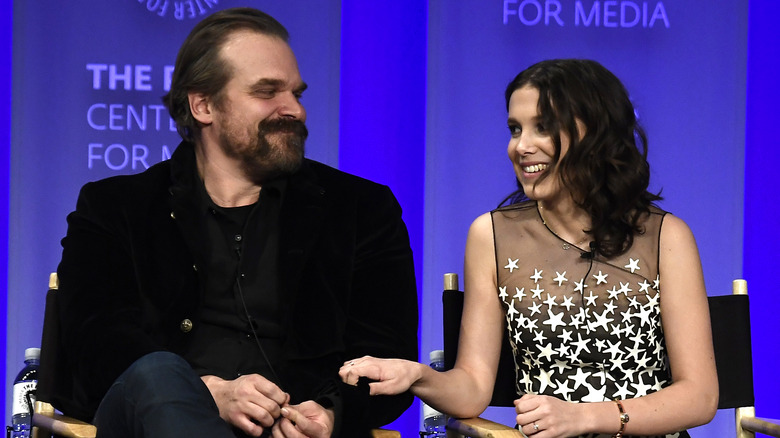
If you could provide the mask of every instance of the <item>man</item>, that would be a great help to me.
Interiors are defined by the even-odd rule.
[[[369,398],[366,386],[351,387],[341,383],[336,372],[344,361],[364,355],[417,359],[417,303],[411,251],[398,204],[389,189],[303,158],[306,113],[299,100],[305,88],[283,26],[266,14],[248,7],[220,11],[199,23],[185,41],[177,57],[171,90],[164,100],[184,140],[170,159],[138,175],[114,177],[83,186],[75,211],[70,214],[59,268],[61,333],[73,379],[57,390],[60,410],[96,423],[99,436],[202,437],[264,436],[361,437],[370,429],[392,421],[411,404],[411,396]]]

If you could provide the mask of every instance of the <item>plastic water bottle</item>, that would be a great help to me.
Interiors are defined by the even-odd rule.
[[[12,425],[11,438],[29,438],[31,434],[31,423],[34,406],[36,400],[37,378],[37,374],[40,358],[40,348],[27,348],[25,351],[25,366],[19,373],[14,382],[13,389],[12,412]]]
[[[421,433],[421,436],[429,438],[446,438],[446,419],[445,415],[429,406],[423,403],[423,422],[424,432]],[[444,371],[444,354],[443,350],[434,350],[429,353],[430,362],[430,366],[437,371]]]

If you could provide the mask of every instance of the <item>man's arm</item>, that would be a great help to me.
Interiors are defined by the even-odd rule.
[[[384,186],[374,186],[378,189],[366,194],[358,210],[357,233],[357,251],[353,274],[352,289],[346,336],[348,359],[370,355],[376,357],[399,358],[418,361],[418,305],[412,252],[406,227],[402,219],[400,206],[388,188]],[[378,427],[393,421],[411,405],[413,398],[409,393],[392,396],[369,397],[367,385],[349,386],[340,382],[343,396],[345,427],[355,418],[365,418],[369,427]]]

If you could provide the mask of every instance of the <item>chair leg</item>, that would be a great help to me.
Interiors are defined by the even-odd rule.
[[[735,409],[736,435],[737,438],[755,438],[755,433],[747,430],[743,429],[741,423],[743,418],[750,418],[755,417],[755,408],[751,406],[752,407],[741,407]]]

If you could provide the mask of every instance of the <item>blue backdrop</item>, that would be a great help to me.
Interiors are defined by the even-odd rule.
[[[0,193],[9,212],[0,212],[0,224],[8,220],[8,241],[0,234],[0,246],[8,245],[8,278],[6,334],[5,376],[9,384],[21,365],[24,347],[39,345],[43,295],[47,273],[57,268],[67,212],[73,209],[78,189],[84,182],[119,173],[135,173],[167,156],[179,141],[160,102],[177,49],[191,27],[205,15],[218,9],[247,4],[268,11],[289,28],[304,80],[311,86],[303,99],[310,117],[307,156],[389,185],[402,203],[416,258],[421,305],[421,357],[441,345],[440,293],[442,273],[461,272],[466,230],[476,216],[494,207],[513,187],[514,176],[505,156],[506,135],[503,87],[517,72],[538,60],[555,57],[589,57],[600,61],[625,81],[649,134],[653,189],[663,189],[663,206],[688,222],[698,238],[709,294],[728,294],[732,278],[747,277],[752,293],[754,338],[776,346],[777,329],[772,325],[770,276],[780,268],[769,251],[778,227],[777,197],[770,189],[772,168],[779,160],[772,116],[780,94],[775,80],[780,44],[776,23],[780,7],[772,0],[728,1],[463,0],[458,2],[411,0],[377,3],[358,0],[322,0],[302,2],[206,0],[37,1],[12,3],[0,0],[0,30],[0,84],[0,132],[12,134],[0,138]],[[779,384],[770,369],[778,364],[776,347],[755,353],[758,415],[780,417]],[[694,436],[728,436],[734,423],[729,412],[694,432]],[[419,428],[418,404],[393,425],[411,438]],[[493,410],[488,415],[509,423],[512,414]],[[11,53],[11,15],[13,19],[13,49]],[[8,77],[13,73],[13,100]]]

